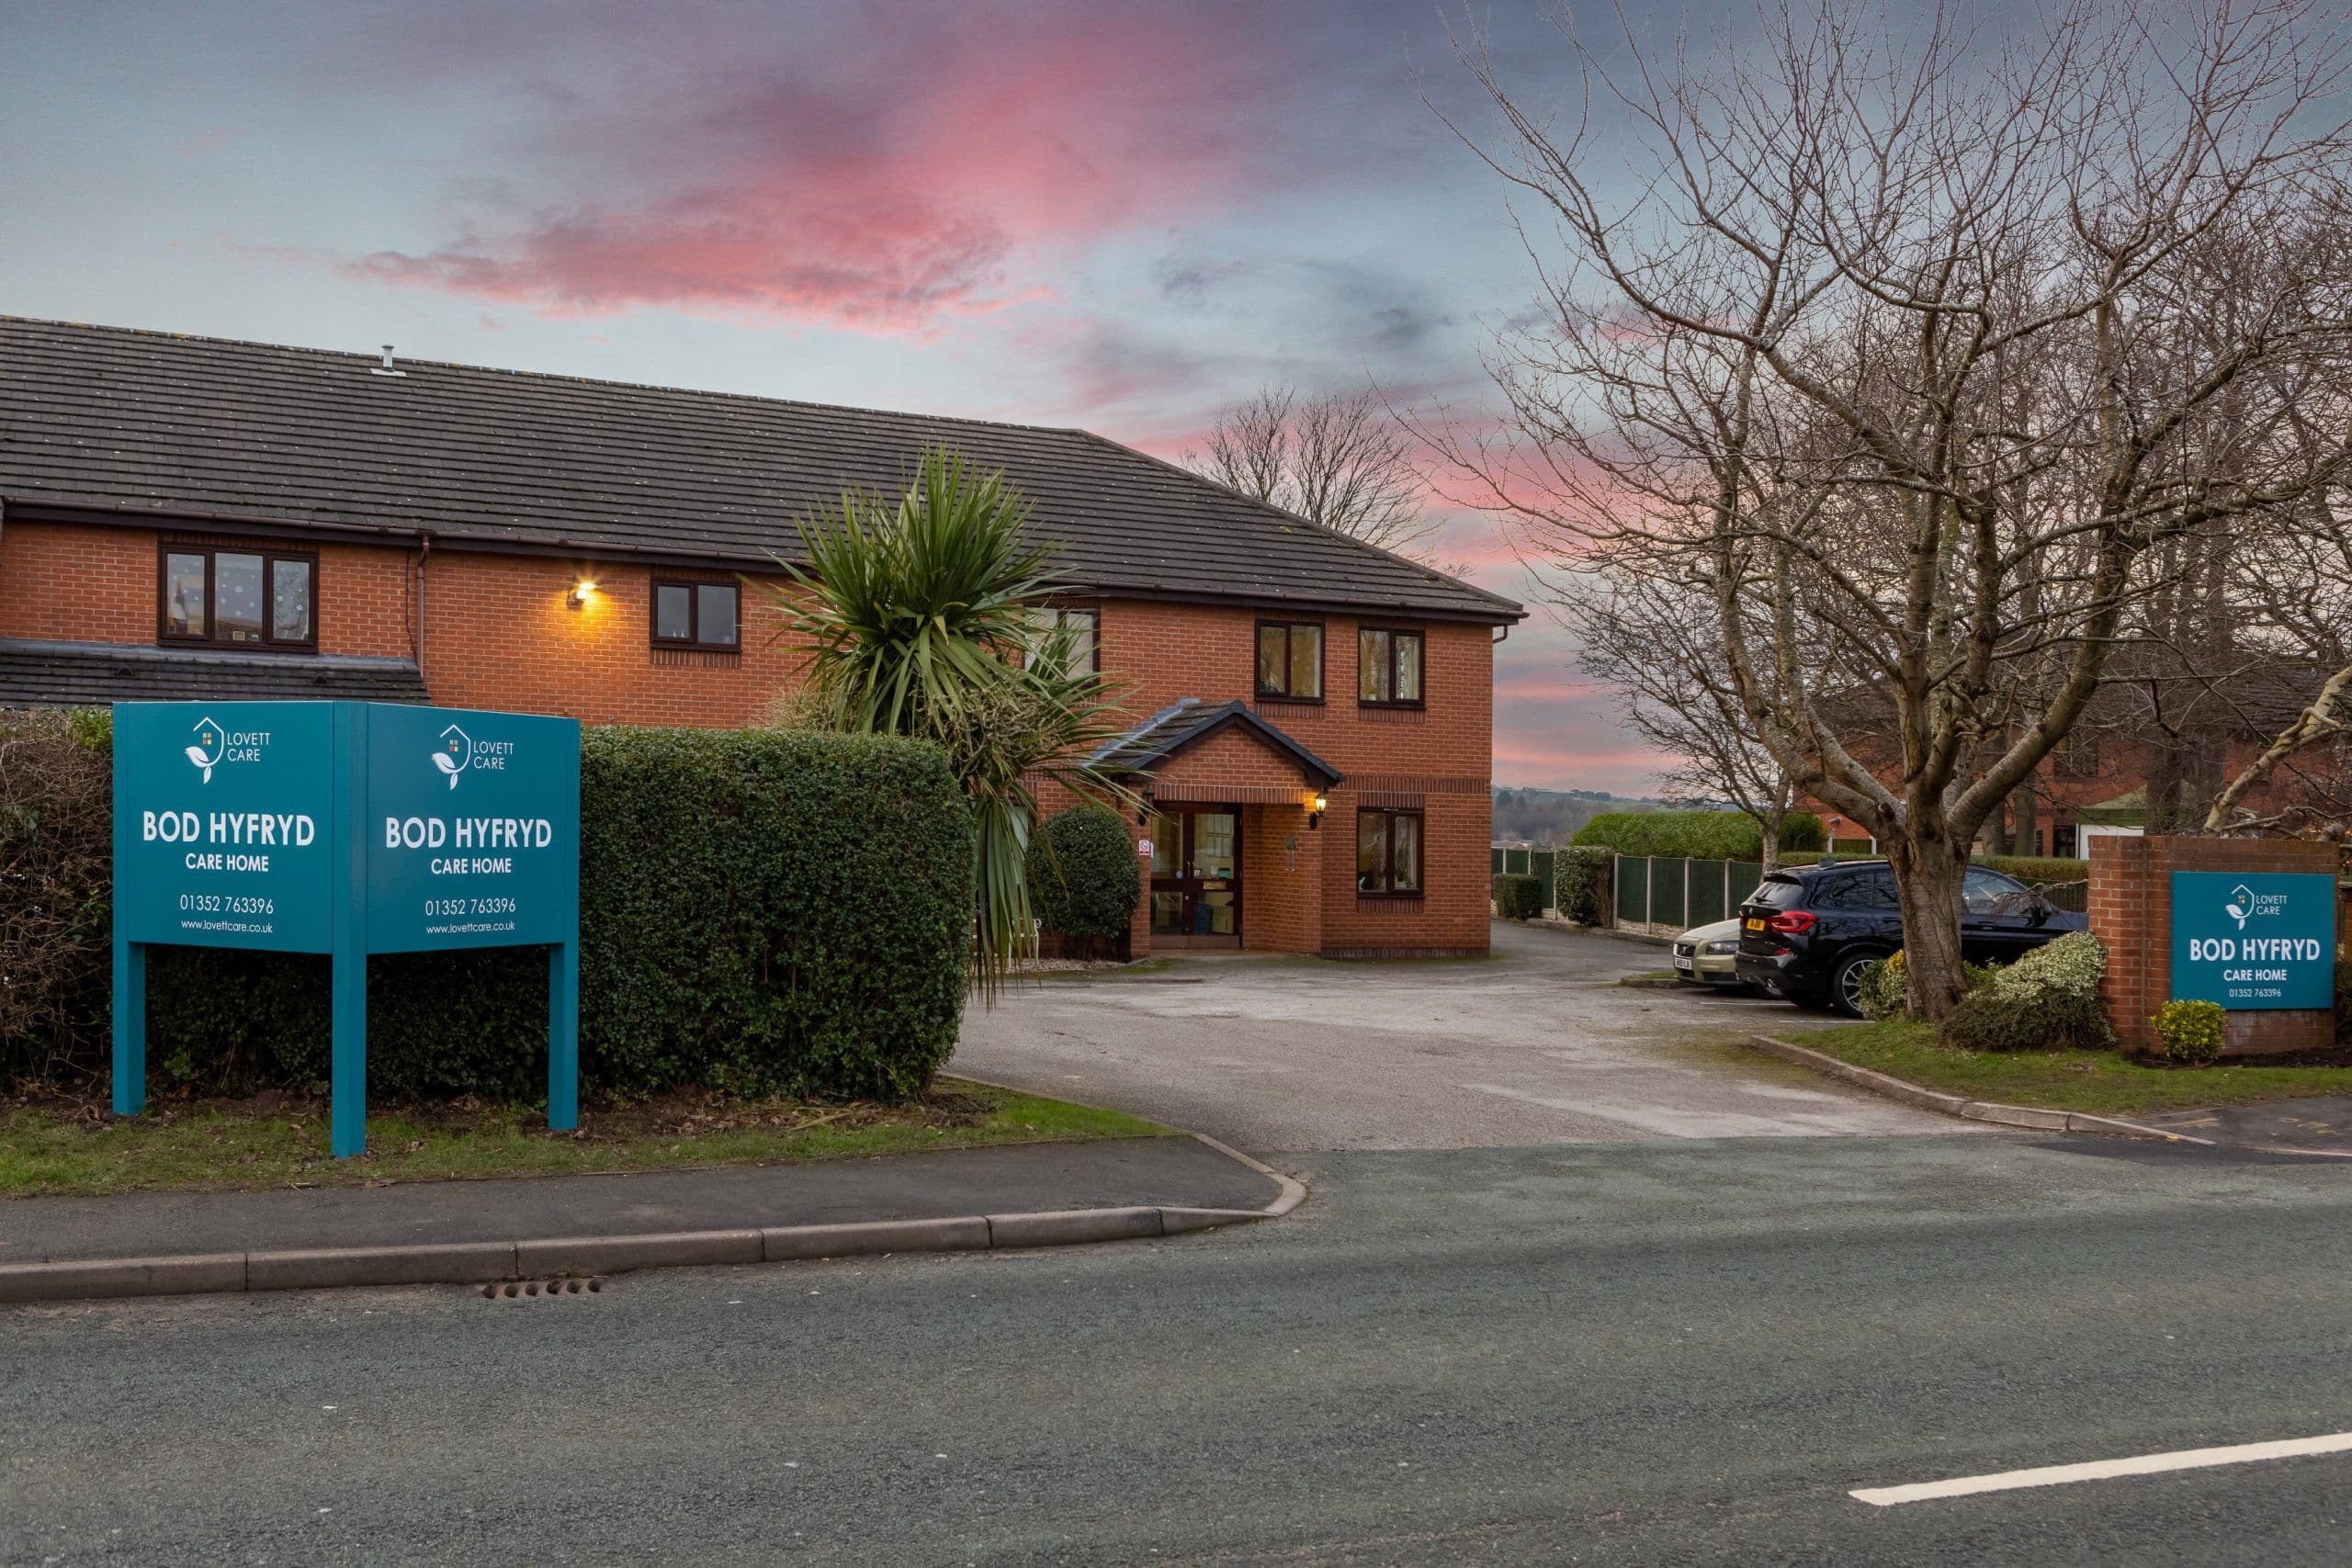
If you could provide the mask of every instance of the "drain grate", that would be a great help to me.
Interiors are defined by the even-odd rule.
[[[540,1280],[494,1282],[482,1287],[482,1297],[491,1300],[523,1300],[602,1292],[606,1286],[604,1279],[571,1277]]]

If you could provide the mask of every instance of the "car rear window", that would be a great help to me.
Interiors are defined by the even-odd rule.
[[[1768,878],[1761,883],[1748,899],[1747,903],[1777,908],[1792,908],[1800,902],[1803,895],[1803,886],[1799,881]]]

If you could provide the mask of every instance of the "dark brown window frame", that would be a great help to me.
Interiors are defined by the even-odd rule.
[[[158,542],[156,571],[157,645],[225,649],[242,652],[314,654],[318,652],[322,570],[319,551],[214,542]],[[218,636],[217,556],[222,553],[260,557],[263,561],[263,637],[258,641],[235,641]],[[205,557],[205,633],[193,636],[171,630],[168,598],[170,559],[174,555]],[[301,640],[275,637],[269,630],[274,604],[275,566],[281,561],[300,561],[308,568],[310,576],[309,635]]]
[[[1358,883],[1355,896],[1361,899],[1400,899],[1418,900],[1425,897],[1428,865],[1426,811],[1420,807],[1358,807],[1357,811],[1357,848],[1361,852],[1363,818],[1375,815],[1391,818],[1410,818],[1417,821],[1417,844],[1420,858],[1419,885],[1409,889],[1394,888],[1396,838],[1392,828],[1386,837],[1387,859],[1384,873],[1391,886],[1381,889],[1365,889]],[[1360,879],[1363,874],[1360,866],[1355,874]]]
[[[1057,626],[1060,617],[1075,613],[1091,617],[1092,633],[1090,644],[1091,660],[1089,672],[1099,677],[1102,671],[1102,617],[1100,604],[1092,603],[1049,603],[1035,606],[1036,610],[1050,612],[1056,616]]]
[[[1326,702],[1329,689],[1329,631],[1322,620],[1263,617],[1255,621],[1250,649],[1253,691],[1260,700],[1309,705],[1321,705]],[[1289,632],[1309,626],[1318,631],[1317,684],[1322,694],[1313,696],[1298,696],[1286,692],[1270,690],[1258,682],[1258,653],[1260,637],[1267,627],[1282,627],[1285,633],[1285,679],[1289,669]]]
[[[1365,708],[1415,710],[1426,708],[1429,680],[1427,635],[1425,627],[1372,623],[1358,625],[1358,666],[1356,686],[1358,706]],[[1363,695],[1363,637],[1366,633],[1386,633],[1390,638],[1389,667],[1389,686],[1392,694],[1396,688],[1396,638],[1408,637],[1418,641],[1420,648],[1419,676],[1421,695],[1411,700],[1367,698]]]
[[[651,578],[648,608],[648,626],[650,644],[654,649],[718,653],[741,653],[743,621],[742,583],[719,579],[658,576]],[[709,641],[700,638],[700,588],[719,587],[730,589],[736,595],[735,638],[730,641]],[[685,638],[665,637],[659,634],[659,604],[661,590],[666,587],[686,589],[689,595],[689,617],[695,635]]]

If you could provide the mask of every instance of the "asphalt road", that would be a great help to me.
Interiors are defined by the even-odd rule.
[[[600,1295],[495,1303],[451,1288],[0,1309],[0,1562],[14,1563],[2341,1563],[2352,1555],[2352,1454],[1872,1508],[1849,1489],[2227,1443],[2352,1431],[2352,1175],[2333,1164],[1992,1134],[1964,1138],[1754,1139],[1311,1156],[1295,1160],[1317,1194],[1287,1222],[1154,1244],[628,1276]]]
[[[1971,1134],[1974,1125],[1902,1106],[1758,1054],[1739,1042],[1760,1029],[1788,1034],[1825,1027],[1827,1016],[1762,998],[1620,987],[1618,978],[1668,964],[1665,948],[1597,934],[1496,922],[1493,959],[1371,964],[1278,957],[1189,955],[1164,971],[1128,977],[1068,979],[1011,989],[993,1010],[970,1008],[951,1070],[1144,1114],[1254,1151],[1433,1148],[1697,1137]]]

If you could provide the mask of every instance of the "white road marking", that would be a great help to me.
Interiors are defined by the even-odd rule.
[[[2171,1452],[2022,1470],[1889,1487],[1855,1489],[1849,1495],[1861,1501],[1879,1506],[1985,1493],[2280,1459],[2352,1451],[2352,1432]]]

